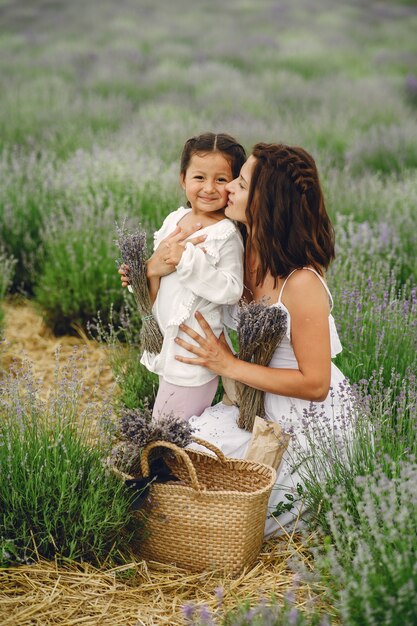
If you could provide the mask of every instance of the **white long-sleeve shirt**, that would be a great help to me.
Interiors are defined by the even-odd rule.
[[[152,310],[164,337],[162,349],[158,356],[144,351],[141,361],[149,370],[161,376],[168,382],[172,384],[190,387],[202,385],[213,379],[216,375],[205,367],[181,363],[175,359],[175,355],[191,356],[188,352],[173,342],[178,335],[193,344],[189,336],[179,330],[179,325],[183,322],[201,334],[201,329],[193,314],[198,310],[206,318],[216,336],[220,335],[224,327],[223,318],[225,308],[238,302],[243,292],[243,242],[238,229],[232,221],[226,218],[202,229],[192,236],[207,234],[207,238],[203,243],[195,245],[188,242],[176,270],[167,276],[161,277],[159,290]],[[181,207],[167,216],[161,228],[154,236],[154,250],[175,228],[177,224],[191,209]]]

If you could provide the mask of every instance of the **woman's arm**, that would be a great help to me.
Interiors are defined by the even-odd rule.
[[[285,294],[285,304],[291,315],[293,348],[298,364],[298,369],[286,369],[267,367],[239,360],[233,355],[222,336],[218,340],[200,313],[195,314],[205,335],[201,337],[194,331],[184,326],[180,327],[199,345],[192,345],[178,338],[176,342],[194,354],[195,358],[175,357],[180,361],[202,365],[219,375],[228,377],[266,392],[313,401],[322,401],[327,396],[330,384],[331,357],[330,352],[330,338],[328,318],[329,306],[327,293],[318,279],[310,272],[296,272],[286,285]]]

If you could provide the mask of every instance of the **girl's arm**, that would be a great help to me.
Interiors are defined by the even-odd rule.
[[[151,302],[153,304],[157,296],[160,283],[160,278],[171,273],[176,269],[174,265],[167,262],[167,253],[172,243],[181,244],[189,237],[198,230],[201,229],[201,225],[197,224],[187,229],[181,229],[178,225],[173,232],[163,239],[148,260],[146,265],[146,269],[148,286]],[[128,273],[129,269],[126,265],[122,265],[118,270],[123,288],[127,287],[129,283]],[[204,241],[206,236],[202,235],[189,240],[191,244],[195,245]]]
[[[157,247],[147,262],[147,276],[148,286],[151,302],[153,304],[157,296],[159,289],[161,277],[169,274],[176,270],[175,265],[171,262],[170,255],[171,247],[176,246],[185,247],[184,241],[202,227],[199,223],[186,229],[177,226],[173,232],[169,236],[164,238]],[[190,246],[194,247],[195,245],[204,241],[207,235],[201,235],[189,240]]]
[[[219,258],[216,265],[210,264],[209,253],[200,248],[187,244],[179,262],[177,266],[177,273],[180,283],[192,291],[196,295],[216,304],[234,304],[239,301],[243,291],[243,246],[240,236],[237,232],[224,241],[219,252]]]
[[[147,279],[149,295],[152,306],[153,305],[156,299],[159,290],[160,282],[160,276],[156,276],[150,275],[147,271]]]
[[[160,279],[161,276],[155,275],[149,269],[149,260],[147,263],[147,281],[149,294],[152,306],[155,300],[159,289]],[[130,286],[129,275],[129,267],[125,264],[123,264],[119,267],[118,272],[120,276],[122,287],[128,287],[129,291],[133,291]],[[160,275],[166,275],[170,273],[176,269],[171,267],[169,270]]]
[[[226,376],[250,386],[270,393],[313,401],[323,401],[329,392],[331,363],[329,321],[328,323],[329,306],[327,293],[318,279],[310,272],[296,272],[288,282],[285,291],[285,304],[291,315],[293,349],[298,363],[298,369],[286,369],[267,367],[239,360],[232,354],[223,337],[217,339],[200,313],[195,313],[205,336],[202,337],[186,326],[180,327],[199,345],[192,345],[178,338],[176,342],[194,354],[196,358],[175,357],[182,362],[201,365],[222,376]]]

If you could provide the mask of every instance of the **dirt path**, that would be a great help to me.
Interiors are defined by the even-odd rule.
[[[25,358],[31,362],[36,379],[42,379],[42,386],[46,396],[53,380],[56,363],[56,351],[60,349],[60,358],[61,364],[72,355],[75,347],[84,348],[83,362],[85,366],[85,373],[84,382],[90,388],[97,384],[98,393],[110,390],[114,384],[114,377],[107,361],[105,351],[102,346],[84,336],[70,336],[55,337],[51,331],[45,326],[40,315],[29,301],[24,301],[18,304],[8,303],[4,304],[5,316],[5,343],[1,359],[3,366],[7,368],[16,359],[20,361]]]

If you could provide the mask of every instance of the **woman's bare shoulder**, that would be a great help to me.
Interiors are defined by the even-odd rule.
[[[285,305],[290,306],[292,304],[297,306],[302,302],[311,302],[312,299],[327,305],[328,301],[328,294],[322,282],[323,277],[319,278],[318,274],[305,268],[295,271],[288,279],[282,295],[282,300]]]

